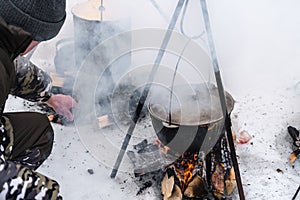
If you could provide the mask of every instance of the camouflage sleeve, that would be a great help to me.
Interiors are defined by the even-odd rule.
[[[52,200],[63,199],[59,194],[59,186],[57,182],[26,167],[24,167],[11,161],[3,160],[0,156],[0,199],[41,199]]]
[[[29,61],[25,58],[21,56],[17,57],[14,62],[16,71],[16,81],[14,87],[12,88],[10,93],[19,97],[23,98],[27,100],[36,102],[37,101],[47,101],[51,96],[51,90],[52,84],[50,76],[45,72]]]

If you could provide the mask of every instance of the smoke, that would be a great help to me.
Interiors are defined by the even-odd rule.
[[[240,97],[247,94],[259,93],[263,95],[271,95],[267,92],[273,89],[283,87],[291,88],[299,78],[299,67],[300,62],[299,55],[300,50],[298,44],[300,40],[299,32],[300,28],[296,24],[300,23],[298,10],[300,6],[300,2],[293,0],[284,2],[277,0],[273,1],[269,0],[261,1],[248,1],[240,2],[231,0],[229,1],[210,1],[208,2],[216,47],[225,86],[235,97]]]
[[[109,16],[104,15],[104,23],[107,24],[104,37],[100,29],[91,26],[99,34],[91,35],[91,30],[83,28],[86,32],[81,35],[76,33],[73,38],[83,38],[80,42],[86,44],[99,39],[100,44],[88,50],[89,59],[83,59],[81,66],[75,66],[76,70],[74,89],[74,96],[79,100],[80,109],[76,115],[76,123],[82,141],[95,158],[108,166],[112,166],[127,129],[122,127],[117,131],[95,130],[96,118],[102,112],[95,101],[100,98],[98,90],[104,90],[102,96],[108,96],[104,92],[111,93],[111,85],[104,73],[105,69],[110,69],[117,87],[113,87],[113,94],[116,90],[123,91],[121,85],[134,85],[127,89],[129,93],[145,85],[164,36],[177,2],[172,0],[133,0],[129,1],[119,0],[104,0],[104,5]],[[231,0],[225,1],[207,0],[215,44],[225,88],[237,99],[245,94],[251,94],[255,92],[261,92],[265,95],[277,88],[292,88],[300,79],[300,33],[300,19],[299,14],[300,2],[296,0],[281,1],[277,0],[255,1],[241,1]],[[178,21],[175,28],[175,32],[170,43],[154,80],[154,84],[164,88],[169,88],[178,58],[182,54],[177,74],[175,78],[175,84],[179,84],[206,82],[215,82],[211,67],[205,37],[191,41],[180,34],[180,21]],[[183,25],[185,33],[189,36],[193,36],[203,33],[203,25],[199,0],[190,0]],[[88,2],[84,0],[69,0],[68,20],[66,23],[60,36],[70,36],[64,32],[73,33],[74,25],[70,10],[76,3]],[[128,111],[129,94],[119,101],[113,101],[111,105],[115,114],[122,109]],[[133,137],[141,137],[134,141],[140,142],[144,138],[154,136],[151,127],[147,129],[141,129],[137,127]],[[47,43],[37,50],[50,57],[51,49],[55,49],[55,45],[51,46]],[[125,34],[123,38],[110,40],[114,36],[128,30],[133,30],[133,34]],[[154,99],[159,99],[161,94],[159,89],[150,93]],[[157,28],[161,30],[148,30],[141,35],[136,29]],[[35,58],[40,67],[45,62]],[[182,53],[183,47],[189,42],[188,48]],[[70,70],[70,66],[66,66],[66,70]],[[123,170],[128,170],[125,165]],[[110,27],[115,27],[112,31]]]
[[[108,166],[112,167],[114,159],[109,159],[102,149],[108,149],[113,155],[117,155],[121,143],[125,136],[128,127],[122,121],[131,120],[130,111],[130,102],[132,98],[132,94],[141,95],[137,90],[142,90],[149,80],[149,76],[155,63],[177,2],[170,1],[158,2],[137,0],[128,2],[113,0],[103,2],[105,8],[102,14],[98,9],[99,1],[89,1],[90,5],[83,5],[73,8],[74,40],[74,48],[75,64],[77,69],[73,91],[74,97],[78,100],[79,108],[75,113],[75,122],[82,141],[96,158]],[[189,1],[185,15],[180,15],[155,76],[151,83],[155,86],[170,88],[174,79],[174,86],[181,85],[188,85],[196,83],[214,83],[213,74],[210,60],[204,40],[201,14],[200,1]],[[109,115],[116,127],[109,129],[99,129],[97,118],[104,115]],[[151,128],[143,130],[140,134],[134,133],[137,138],[139,143],[141,139],[155,137],[155,131]],[[147,106],[151,98],[160,100],[160,90],[154,90],[160,87],[153,87],[145,104]],[[196,36],[201,35],[194,40],[186,36]],[[187,115],[193,114],[193,110],[188,110]],[[182,101],[175,105],[180,109]],[[178,64],[175,79],[175,69]],[[182,34],[182,29],[186,35]],[[209,109],[207,113],[211,114]]]
[[[124,32],[144,28],[161,28],[165,30],[170,22],[171,17],[177,4],[171,1],[159,2],[153,1],[138,1],[138,0],[127,2],[116,0],[110,1],[103,1],[104,10],[99,11],[100,1],[86,1],[74,6],[72,9],[74,28],[74,46],[76,65],[79,71],[78,75],[87,73],[100,75],[96,82],[98,91],[90,91],[89,93],[97,95],[101,93],[101,96],[109,96],[119,79],[131,69],[146,65],[153,65],[162,41],[164,33],[161,33],[157,36],[151,33],[141,36],[136,36],[141,38],[137,38],[129,34],[118,36],[117,35]],[[193,80],[193,82],[211,80],[207,66],[200,77],[198,68],[199,60],[195,65],[187,62],[191,59],[203,58],[208,56],[200,52],[200,56],[196,53],[192,43],[186,52],[181,52],[184,45],[188,42],[187,38],[182,37],[171,42],[161,64],[171,69],[174,69],[179,56],[188,57],[186,60],[182,59],[178,71],[179,74],[186,79]],[[191,35],[196,35],[202,33],[201,20],[197,20],[196,26],[191,23],[192,19],[200,19],[200,3],[195,1],[190,1],[183,23],[184,30]],[[86,87],[80,87],[83,91],[76,91],[75,95],[80,100],[87,92],[94,87]],[[135,47],[139,47],[143,46],[157,48],[150,50],[136,50]],[[128,48],[123,53],[127,55],[115,55],[119,48]],[[90,67],[90,69],[81,69],[85,61]],[[91,60],[86,61],[87,57],[92,51],[94,55],[90,56]],[[180,22],[179,19],[175,30],[180,31],[179,26]],[[205,64],[203,65],[209,65],[209,59],[205,58]],[[163,84],[170,84],[170,82],[163,80]],[[85,81],[86,86],[92,79]],[[167,79],[172,72],[165,75]],[[144,80],[146,80],[145,74],[142,74]],[[193,55],[196,58],[188,58]],[[119,38],[110,40],[112,37]],[[108,39],[111,42],[104,42]],[[141,46],[140,40],[144,43]],[[101,49],[96,46],[101,45]],[[132,49],[136,51],[133,54]],[[208,77],[202,77],[203,74]]]

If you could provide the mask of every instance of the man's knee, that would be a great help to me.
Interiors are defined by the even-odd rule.
[[[42,160],[45,160],[51,153],[53,145],[54,139],[54,131],[46,115],[39,113],[34,113],[38,116],[36,117],[39,121],[41,126],[43,126],[40,129],[40,134],[41,134],[39,139],[36,143],[35,146],[39,151]]]
[[[43,137],[43,139],[41,139],[42,144],[43,142],[43,141],[47,143],[51,148],[52,149],[52,147],[54,139],[54,131],[49,120],[48,120],[47,116],[43,114],[38,113],[36,114],[40,115],[40,119],[39,119],[41,124],[43,124],[43,129],[41,129],[42,133],[41,137]],[[51,151],[51,150],[50,150],[49,155]]]
[[[11,160],[16,161],[32,169],[36,169],[38,167],[44,162],[51,153],[54,139],[54,132],[50,123],[46,115],[39,113],[32,113],[27,112],[23,113],[11,114],[7,115],[10,119],[14,128],[14,136],[15,136],[13,152],[12,153]],[[28,120],[27,127],[24,123],[24,119]]]

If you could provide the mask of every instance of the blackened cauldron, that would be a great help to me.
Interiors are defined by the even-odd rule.
[[[209,83],[200,83],[202,84],[180,85],[174,86],[173,91],[167,88],[159,87],[156,86],[151,92],[148,107],[154,129],[160,141],[166,146],[170,148],[173,153],[181,155],[185,152],[195,152],[202,151],[207,154],[213,147],[219,139],[222,132],[224,132],[224,120],[217,87],[213,84]],[[228,114],[232,112],[234,105],[234,101],[231,95],[227,91],[225,94]]]

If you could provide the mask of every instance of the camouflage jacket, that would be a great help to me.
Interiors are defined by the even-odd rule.
[[[31,62],[25,58],[21,56],[18,56],[14,61],[15,69],[16,73],[16,77],[14,86],[10,89],[10,94],[23,98],[30,101],[47,101],[51,96],[51,90],[52,84],[50,76]]]
[[[47,74],[25,58],[20,56],[18,56],[20,52],[24,51],[31,41],[31,38],[29,34],[21,29],[13,26],[6,26],[4,21],[0,17],[0,50],[1,54],[8,54],[8,57],[1,55],[0,66],[0,117],[1,117],[8,94],[12,94],[30,101],[45,101],[49,99],[51,95],[51,79],[48,74]],[[11,62],[14,60],[14,63]]]
[[[25,50],[32,40],[30,34],[19,28],[12,26],[6,24],[4,20],[0,16],[0,199],[60,199],[58,196],[58,184],[54,181],[49,179],[45,176],[15,162],[9,160],[9,158],[13,148],[13,142],[14,138],[11,130],[7,127],[11,127],[3,115],[3,111],[8,94],[13,94],[31,101],[47,100],[50,96],[49,89],[50,91],[51,83],[49,76],[39,69],[36,66],[20,57],[17,60],[18,55]]]

